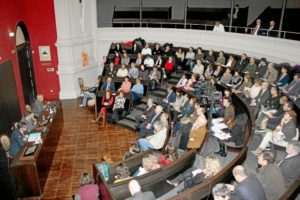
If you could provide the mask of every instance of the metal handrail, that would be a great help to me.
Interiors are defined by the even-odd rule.
[[[141,23],[137,21],[132,21],[130,22],[108,22],[102,23],[101,21],[99,28],[110,27],[115,27],[128,28],[132,27],[136,28],[140,27],[151,28],[165,28],[186,29],[193,29],[211,31],[213,30],[214,25],[210,24],[189,23],[187,24],[183,23],[165,22],[160,22],[156,21],[150,22],[143,22]],[[278,34],[279,32],[279,37],[285,39],[300,40],[300,32],[272,30],[272,32]],[[248,29],[249,30],[251,30],[250,33],[254,28],[249,27],[233,26],[229,27],[231,26],[224,25],[225,31],[228,33],[231,27],[231,32],[238,33],[249,33]],[[269,34],[269,30],[267,29],[262,29],[260,30],[264,31],[264,36],[268,36]]]

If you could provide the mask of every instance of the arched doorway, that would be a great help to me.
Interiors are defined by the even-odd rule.
[[[26,26],[21,22],[17,24],[16,33],[16,45],[18,61],[21,80],[22,82],[23,93],[25,104],[32,105],[35,99],[36,95],[36,84],[35,80],[34,73],[32,58],[32,54],[30,44],[30,40],[28,32]]]

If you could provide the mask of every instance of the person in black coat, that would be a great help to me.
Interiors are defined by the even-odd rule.
[[[298,141],[290,141],[287,146],[286,150],[287,154],[277,165],[278,165],[280,169],[284,179],[286,188],[290,188],[289,187],[300,175],[300,169],[299,165],[300,161],[300,142]]]
[[[253,176],[248,176],[246,171],[244,167],[240,165],[239,165],[234,168],[232,172],[235,179],[238,183],[234,190],[235,191],[234,195],[237,199],[244,200],[266,200],[266,198],[264,190],[261,184],[257,178]]]
[[[236,70],[240,73],[242,73],[248,64],[249,62],[247,58],[247,56],[244,52],[241,56],[241,58],[236,64],[234,68]]]

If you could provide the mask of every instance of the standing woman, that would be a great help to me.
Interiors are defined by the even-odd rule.
[[[106,113],[112,110],[113,105],[114,101],[114,97],[112,96],[112,92],[111,90],[107,90],[104,97],[102,97],[101,105],[102,107],[99,113],[99,115],[97,119],[94,121],[97,122],[102,118],[103,122],[102,121],[102,126],[104,126],[106,121]]]
[[[118,96],[116,96],[113,108],[112,123],[114,123],[118,121],[119,121],[119,114],[121,114],[123,112],[126,99],[124,96],[124,91],[122,90],[120,90]]]

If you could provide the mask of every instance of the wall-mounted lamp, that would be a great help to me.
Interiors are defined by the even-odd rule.
[[[15,35],[15,33],[13,32],[9,32],[9,37],[14,37]]]

